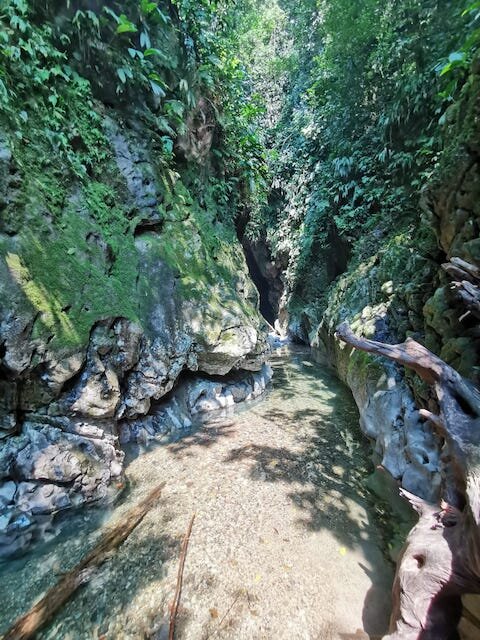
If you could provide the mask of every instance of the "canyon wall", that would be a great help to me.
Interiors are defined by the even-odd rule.
[[[182,419],[151,428],[151,420],[139,427],[140,418],[159,411],[181,377],[202,387],[185,408],[197,414],[205,403],[220,407],[261,393],[270,374],[263,366],[267,349],[266,324],[258,311],[258,293],[252,283],[234,225],[236,201],[218,200],[227,183],[218,161],[220,141],[225,132],[197,70],[199,64],[185,44],[185,25],[171,6],[146,5],[136,20],[143,30],[139,40],[137,27],[126,19],[79,4],[57,8],[55,15],[29,14],[23,5],[12,5],[8,35],[14,45],[26,32],[41,52],[31,62],[26,53],[8,71],[12,80],[11,95],[0,119],[0,553],[7,554],[23,549],[51,522],[54,515],[66,509],[113,498],[124,485],[119,423],[123,442],[188,425],[190,420],[185,409]],[[217,381],[232,371],[236,376],[229,391]],[[51,72],[52,58],[64,64]],[[31,75],[20,66],[29,60]],[[131,14],[140,11],[138,3],[132,3]],[[110,49],[104,47],[106,37],[111,38]],[[196,383],[195,375],[207,379]],[[155,40],[163,50],[153,48]]]

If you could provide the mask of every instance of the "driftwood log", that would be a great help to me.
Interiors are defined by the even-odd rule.
[[[402,344],[390,345],[359,337],[353,333],[346,322],[337,328],[337,337],[357,349],[385,357],[415,371],[435,391],[432,406],[419,412],[444,439],[442,460],[444,467],[443,488],[444,498],[440,506],[431,505],[403,490],[402,494],[419,514],[419,521],[410,534],[397,567],[393,591],[393,608],[389,640],[452,640],[458,637],[457,628],[462,612],[461,596],[466,593],[480,593],[480,391],[424,346],[409,338]],[[465,269],[464,264],[453,267]]]
[[[466,309],[466,313],[462,317],[472,314],[476,319],[480,319],[480,270],[475,266],[457,257],[453,257],[449,262],[441,265],[445,272],[452,278],[451,289],[460,304]]]
[[[30,609],[30,611],[16,621],[3,637],[2,640],[27,640],[34,637],[38,630],[46,624],[60,607],[65,604],[81,585],[89,581],[93,576],[96,569],[112,556],[115,551],[140,523],[148,512],[157,502],[166,483],[163,483],[157,487],[143,500],[129,511],[124,519],[105,533],[91,552],[78,564],[62,577],[60,581],[48,591],[44,597]]]

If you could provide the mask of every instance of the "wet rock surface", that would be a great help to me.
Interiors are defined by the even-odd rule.
[[[8,439],[0,454],[0,473],[3,480],[0,484],[0,555],[6,556],[23,551],[49,529],[55,515],[63,510],[102,500],[112,499],[118,489],[114,484],[122,476],[124,454],[119,450],[117,439],[113,432],[113,423],[100,424],[65,418],[55,418],[36,414],[23,424],[22,434]]]
[[[271,367],[265,363],[260,371],[249,374],[243,373],[217,380],[199,378],[182,382],[176,390],[171,400],[157,404],[147,417],[142,417],[135,420],[124,420],[119,423],[119,438],[121,444],[133,442],[145,444],[152,440],[162,440],[164,436],[181,435],[188,431],[192,426],[193,422],[203,416],[209,421],[209,414],[214,413],[218,418],[232,415],[237,405],[243,402],[248,402],[260,397],[264,394],[273,374]]]
[[[397,367],[381,358],[368,356],[338,343],[333,334],[338,322],[330,318],[331,324],[328,331],[325,323],[319,330],[314,351],[316,359],[323,364],[334,364],[338,375],[351,389],[360,414],[360,427],[372,443],[375,461],[385,469],[409,491],[433,503],[438,499],[441,483],[441,439],[437,437],[429,424],[420,416],[418,402],[402,371]],[[385,332],[385,309],[381,307],[365,310],[354,325],[357,331],[376,337],[383,330],[382,335],[392,341],[392,336]]]
[[[264,394],[272,375],[272,370],[267,364],[258,372],[238,373],[226,380],[194,378],[180,384],[170,399],[156,404],[148,416],[130,420],[90,421],[79,418],[56,417],[38,414],[23,424],[21,436],[9,438],[0,454],[0,473],[2,478],[15,478],[0,482],[0,556],[7,556],[24,551],[31,544],[54,530],[54,516],[67,509],[101,501],[105,503],[113,500],[120,489],[124,487],[124,454],[121,447],[129,442],[146,443],[185,434],[199,417],[211,412],[224,415],[230,414],[239,403],[252,400]]]
[[[124,497],[109,516],[109,524],[121,523],[125,512],[159,482],[167,481],[160,501],[106,565],[76,595],[38,637],[43,640],[69,636],[81,640],[96,638],[164,638],[167,633],[169,610],[175,588],[180,544],[193,512],[196,516],[186,560],[176,635],[184,640],[214,637],[239,640],[257,638],[332,640],[383,634],[388,622],[392,567],[385,558],[386,544],[377,514],[378,502],[366,490],[366,480],[372,469],[367,446],[357,428],[358,414],[348,391],[336,379],[314,364],[305,350],[277,356],[272,363],[274,369],[273,388],[267,398],[230,417],[208,422],[181,438],[146,449],[138,444],[127,450],[129,487]],[[2,604],[0,632],[64,571],[76,563],[91,548],[101,532],[95,509],[74,516],[64,536],[24,557],[4,565],[0,589]]]

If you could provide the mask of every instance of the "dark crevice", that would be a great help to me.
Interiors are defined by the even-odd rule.
[[[134,231],[134,236],[137,237],[143,234],[148,233],[154,233],[161,234],[163,230],[164,225],[164,221],[154,221],[144,220],[139,223],[136,227]]]
[[[15,420],[15,429],[12,435],[19,435],[21,432],[23,424],[25,419],[26,411],[22,410],[20,401],[21,397],[23,384],[19,379],[17,386],[16,405],[14,410]]]
[[[476,411],[471,405],[466,398],[463,397],[458,394],[455,394],[455,399],[460,407],[463,413],[465,413],[467,416],[475,418],[477,414]]]
[[[273,327],[278,316],[280,298],[283,292],[283,283],[281,277],[281,271],[277,266],[272,258],[266,239],[259,239],[254,243],[247,237],[246,230],[249,219],[249,211],[244,211],[235,221],[236,234],[239,242],[243,249],[250,277],[257,289],[259,296],[259,310],[268,323]]]
[[[277,315],[269,298],[270,290],[270,284],[266,277],[263,275],[251,248],[249,244],[244,243],[243,248],[250,276],[258,291],[260,300],[260,312],[270,325],[274,325]]]
[[[80,381],[85,370],[86,363],[84,363],[80,369],[74,375],[64,382],[59,393],[59,397],[65,394],[69,394],[77,385]]]
[[[341,275],[347,270],[351,254],[352,247],[349,242],[339,232],[335,224],[329,225],[327,243],[327,254],[326,267],[329,283],[333,282],[337,277]],[[321,251],[320,244],[314,243],[312,247],[312,255],[319,255]]]

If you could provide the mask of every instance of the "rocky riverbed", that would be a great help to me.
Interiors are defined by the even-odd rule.
[[[337,639],[377,637],[387,629],[393,566],[387,558],[387,540],[380,516],[380,506],[367,489],[367,477],[373,472],[368,447],[358,428],[358,414],[350,394],[340,382],[312,361],[306,349],[277,353],[272,362],[275,373],[273,386],[266,399],[252,402],[229,417],[223,414],[202,424],[194,423],[187,435],[151,445],[133,444],[127,445],[126,469],[129,485],[121,500],[107,513],[92,509],[76,514],[60,537],[22,558],[3,564],[0,592],[2,607],[0,631],[4,629],[92,547],[106,525],[120,524],[128,508],[139,501],[154,485],[167,481],[161,500],[114,556],[64,608],[40,635],[40,639],[166,638],[169,609],[175,588],[180,544],[192,514],[196,514],[186,562],[176,637],[184,639],[233,638]]]

